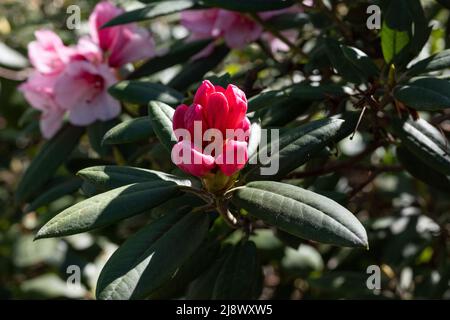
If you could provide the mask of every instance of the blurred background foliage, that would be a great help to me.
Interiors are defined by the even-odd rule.
[[[341,167],[321,177],[297,177],[299,184],[345,202],[350,211],[355,212],[368,230],[371,250],[354,250],[310,243],[270,229],[259,230],[252,236],[262,257],[264,277],[263,299],[369,298],[378,299],[450,298],[450,262],[449,258],[450,208],[449,190],[441,191],[419,181],[400,168],[393,148],[374,147],[365,164],[394,168],[370,178],[356,166]],[[93,288],[102,266],[117,247],[145,221],[146,217],[137,216],[122,223],[99,231],[58,239],[50,239],[32,242],[36,228],[60,211],[83,197],[80,193],[70,192],[47,205],[26,213],[14,201],[14,190],[23,171],[37,152],[41,141],[37,122],[28,120],[35,116],[15,87],[25,78],[27,66],[26,47],[33,38],[33,32],[43,26],[57,30],[66,43],[72,43],[78,35],[65,27],[66,9],[71,4],[79,4],[84,22],[97,1],[31,0],[1,0],[0,5],[0,299],[40,298],[93,298]],[[241,51],[233,51],[216,69],[218,75],[226,72],[239,79],[244,87],[247,82],[253,85],[245,91],[269,87],[275,89],[286,85],[283,70],[266,66],[265,53],[255,44]],[[377,32],[367,32],[365,10],[370,1],[335,1],[340,14],[350,27],[356,45],[364,47],[369,56],[383,60]],[[420,57],[425,57],[450,47],[449,10],[435,1],[422,1],[428,18],[433,24],[431,36]],[[187,31],[176,24],[178,17],[174,15],[143,24],[151,28],[161,50],[174,41],[187,36]],[[320,48],[314,41],[318,29],[330,28],[329,17],[322,13],[314,13],[302,26],[302,45],[313,46],[317,52],[312,55],[311,64],[327,63]],[[296,116],[317,117],[316,113],[305,113],[308,108],[333,108],[333,101],[324,101],[304,106],[302,111],[295,105],[283,110],[281,114],[267,112],[264,119],[268,125],[286,125]],[[58,173],[59,177],[69,176],[100,158],[84,137],[81,146]],[[358,133],[353,140],[346,139],[338,146],[339,154],[334,155],[335,150],[324,150],[329,155],[346,158],[354,156],[367,148],[367,136]],[[164,168],[169,161],[155,148],[138,160],[141,167]],[[369,290],[366,285],[367,276],[366,269],[370,265],[381,266],[382,283],[381,290]],[[71,264],[81,267],[83,285],[75,290],[66,286],[67,269]],[[176,66],[152,76],[163,82],[176,72]],[[345,192],[348,186],[361,186],[360,193],[348,199]],[[67,190],[77,190],[81,183],[76,177],[66,182]],[[309,171],[322,164],[319,158],[307,164]],[[131,8],[139,4],[132,1],[118,1],[126,7]],[[291,76],[294,82],[301,77],[301,72],[293,72]],[[450,124],[448,120],[441,123],[448,135]],[[56,184],[58,176],[49,185]]]

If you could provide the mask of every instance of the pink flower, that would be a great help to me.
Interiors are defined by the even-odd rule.
[[[45,138],[50,138],[61,128],[65,111],[55,100],[54,91],[54,87],[57,77],[54,75],[45,75],[38,72],[35,70],[24,84],[20,85],[19,89],[24,95],[27,101],[36,109],[41,110],[40,127],[42,133]]]
[[[37,71],[46,74],[54,74],[60,72],[65,66],[70,59],[70,56],[73,52],[71,48],[65,46],[59,36],[49,30],[40,30],[35,32],[36,41],[31,42],[28,46],[28,53],[30,61]]]
[[[150,34],[144,28],[140,28],[135,24],[121,25],[100,29],[104,24],[124,12],[123,10],[115,6],[110,1],[103,1],[97,4],[89,18],[90,34],[93,40],[105,53],[108,58],[108,62],[111,67],[117,68],[125,64],[150,57],[154,55],[154,43]]]
[[[249,43],[258,39],[262,33],[262,29],[260,25],[241,14],[231,11],[219,9],[208,9],[204,10],[193,10],[182,12],[181,17],[181,23],[194,34],[191,36],[195,39],[215,38],[219,38],[223,37],[227,45],[232,48],[242,48]]]
[[[183,170],[193,175],[201,177],[217,168],[229,177],[243,168],[248,160],[247,147],[247,141],[250,129],[250,122],[246,116],[247,106],[247,100],[244,92],[234,85],[229,85],[226,89],[220,86],[215,86],[207,80],[197,89],[192,106],[182,105],[178,106],[173,117],[173,128],[180,141],[174,147],[172,151],[172,160]]]
[[[117,79],[112,69],[105,64],[95,64],[88,61],[79,60],[71,62],[60,75],[56,81],[54,87],[54,94],[57,104],[61,106],[69,112],[69,120],[72,124],[79,125],[88,125],[98,120],[106,121],[116,117],[120,112],[120,103],[108,94],[107,89],[117,81]]]

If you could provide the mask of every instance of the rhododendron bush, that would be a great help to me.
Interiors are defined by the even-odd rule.
[[[180,299],[449,298],[450,162],[449,146],[450,84],[447,73],[450,63],[448,16],[450,7],[446,1],[392,0],[368,1],[302,0],[231,0],[78,1],[81,24],[69,28],[70,12],[63,2],[49,1],[40,12],[42,23],[26,24],[27,15],[17,20],[10,6],[0,4],[0,29],[1,127],[0,209],[0,297],[56,297],[102,299]],[[78,269],[82,274],[77,287],[66,286],[66,279]],[[23,8],[24,16],[37,8]]]

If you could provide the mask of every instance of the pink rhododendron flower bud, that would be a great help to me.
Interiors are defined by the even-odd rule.
[[[72,61],[66,68],[56,81],[54,88],[54,95],[57,103],[69,112],[69,121],[76,125],[88,125],[98,120],[106,121],[115,117],[120,114],[120,103],[108,94],[107,89],[117,81],[115,74],[106,64],[94,64],[88,61]]]
[[[27,101],[35,108],[41,111],[40,128],[42,133],[45,138],[50,138],[61,128],[65,111],[55,100],[54,91],[54,86],[58,76],[52,75],[45,75],[35,71],[28,77],[28,81],[20,85],[19,89],[24,95]]]
[[[59,36],[50,30],[40,30],[35,32],[36,41],[31,42],[28,46],[28,53],[30,61],[34,68],[38,71],[45,74],[54,74],[62,71],[69,60],[73,50],[70,48],[65,46]]]
[[[198,89],[194,97],[193,105],[189,106],[183,104],[177,107],[173,119],[173,129],[180,142],[172,149],[172,160],[183,170],[193,175],[201,177],[210,172],[220,171],[227,176],[231,176],[243,168],[248,160],[247,144],[250,128],[250,122],[246,116],[247,106],[247,100],[244,92],[234,85],[229,85],[226,89],[220,86],[215,86],[206,79]],[[199,160],[193,163],[195,159]]]
[[[124,12],[123,10],[117,7],[108,1],[103,1],[97,4],[89,18],[89,22],[90,34],[93,40],[106,54],[108,58],[108,62],[110,66],[116,68],[128,63],[143,59],[148,58],[154,55],[154,42],[149,32],[133,23],[125,25],[114,26],[101,29],[104,24]]]

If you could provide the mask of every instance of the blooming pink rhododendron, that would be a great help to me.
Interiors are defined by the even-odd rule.
[[[75,125],[89,125],[98,120],[105,121],[117,117],[120,112],[120,103],[108,95],[107,89],[118,81],[116,69],[127,63],[153,56],[153,41],[148,32],[134,24],[122,26],[100,29],[103,24],[123,12],[108,1],[101,1],[95,8],[90,17],[90,36],[81,37],[75,46],[65,46],[62,41],[54,32],[47,30],[36,31],[36,41],[31,42],[28,48],[29,59],[34,69],[31,75],[25,83],[21,85],[20,89],[31,106],[41,111],[40,128],[44,137],[50,138],[61,128],[65,114],[67,114],[69,122]]]
[[[154,46],[153,39],[145,29],[140,28],[135,24],[120,25],[101,29],[104,24],[124,12],[122,9],[115,6],[108,1],[103,1],[98,3],[89,18],[90,35],[95,43],[106,53],[109,65],[113,67],[119,67],[127,63],[150,57],[154,54]]]
[[[288,46],[280,44],[280,40],[271,36],[266,36],[261,25],[241,13],[237,12],[220,9],[201,9],[199,10],[190,10],[182,12],[181,17],[181,23],[192,32],[191,39],[223,38],[226,44],[231,48],[235,48],[240,49],[264,35],[264,38],[269,41],[270,47],[276,51],[288,51]],[[301,6],[293,6],[292,7],[284,9],[260,13],[259,15],[264,21],[278,15],[286,13],[296,13],[304,11]],[[209,54],[212,50],[212,46],[208,46],[198,57]],[[292,38],[292,31],[290,35]]]
[[[247,141],[250,129],[250,122],[246,116],[247,104],[245,93],[235,86],[230,84],[226,89],[220,86],[215,86],[206,79],[198,89],[191,107],[184,104],[177,107],[173,119],[173,128],[178,138],[177,130],[184,129],[190,134],[188,139],[181,138],[172,151],[172,160],[183,170],[193,175],[201,177],[217,169],[229,176],[242,169],[248,160],[247,147]],[[219,140],[216,135],[214,142],[221,141],[218,150],[207,151],[208,139],[204,139],[210,129],[215,129],[220,135]],[[201,129],[200,136],[200,141],[197,140],[196,127]]]

